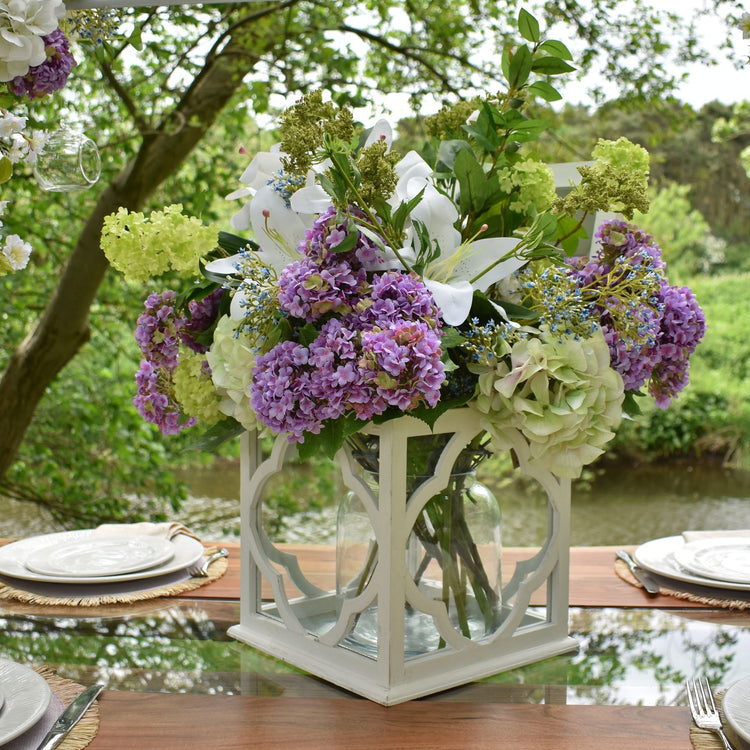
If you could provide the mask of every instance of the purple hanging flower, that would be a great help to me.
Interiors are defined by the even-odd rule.
[[[18,96],[26,96],[30,99],[38,99],[63,88],[72,69],[77,63],[70,52],[68,40],[63,32],[58,28],[50,34],[43,37],[46,49],[47,59],[38,66],[32,66],[24,76],[17,76],[9,84],[11,91]]]

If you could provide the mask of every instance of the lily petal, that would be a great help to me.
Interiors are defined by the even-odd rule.
[[[393,140],[393,132],[390,123],[384,119],[379,119],[372,127],[365,142],[365,147],[369,146],[384,139],[390,149]]]
[[[297,248],[304,239],[306,227],[301,216],[287,206],[283,198],[269,186],[260,189],[249,205],[252,227],[265,263],[280,271],[292,261],[299,259]]]
[[[493,262],[510,252],[519,244],[519,240],[511,237],[499,237],[474,241],[457,264],[452,276],[470,281],[485,269],[491,266]],[[474,288],[480,291],[485,291],[488,287],[513,273],[524,265],[528,261],[513,256],[495,265],[473,282]]]
[[[237,268],[242,256],[239,253],[231,256],[217,259],[209,262],[205,267],[207,271],[211,273],[225,276],[229,276],[237,274]]]
[[[422,281],[431,293],[445,323],[451,326],[461,325],[468,318],[473,298],[473,287],[468,281],[461,280],[445,284],[425,277]]]
[[[290,204],[293,211],[304,214],[314,214],[323,212],[331,206],[331,198],[325,190],[317,184],[309,184],[297,190],[290,198]]]
[[[258,152],[240,177],[240,182],[257,190],[266,185],[269,178],[273,177],[282,167],[282,153],[279,151],[275,152]]]

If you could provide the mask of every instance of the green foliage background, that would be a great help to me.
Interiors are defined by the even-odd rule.
[[[750,142],[750,134],[722,143],[711,142],[710,130],[717,118],[731,116],[731,107],[714,102],[698,110],[664,97],[635,104],[631,101],[608,102],[592,112],[582,107],[538,105],[539,115],[552,121],[547,135],[538,143],[539,157],[549,161],[584,161],[599,137],[614,139],[623,135],[648,148],[652,158],[653,212],[641,220],[663,245],[672,280],[692,286],[710,321],[708,334],[693,359],[691,385],[670,411],[649,410],[621,429],[616,446],[618,455],[652,459],[692,453],[715,456],[745,467],[750,467],[750,407],[746,402],[749,357],[747,287],[750,265],[750,184],[738,156]],[[179,283],[168,276],[147,287],[127,285],[118,274],[110,273],[101,288],[92,314],[93,338],[50,387],[27,434],[19,458],[0,486],[4,494],[44,505],[62,525],[87,526],[95,521],[164,517],[184,499],[186,490],[173,473],[182,466],[210,463],[215,456],[190,450],[191,436],[163,437],[154,427],[143,422],[131,404],[139,355],[132,334],[144,297]],[[155,102],[136,121],[141,134],[135,131],[126,99],[104,95],[100,70],[86,59],[77,67],[73,94],[87,105],[85,115],[70,98],[52,98],[36,125],[51,128],[59,121],[81,119],[91,132],[107,134],[100,142],[105,169],[100,183],[87,193],[40,195],[29,169],[19,168],[13,179],[13,211],[4,218],[6,233],[19,233],[35,246],[29,268],[0,280],[0,318],[3,329],[0,370],[29,331],[55,288],[60,271],[98,195],[139,147],[139,139],[173,104],[172,88],[158,76],[168,61],[179,55],[188,76],[201,66],[186,34],[183,41],[170,38],[170,55],[154,46],[148,63],[117,60],[112,69],[132,82],[127,95],[137,103]],[[388,79],[394,89],[402,86],[419,99],[419,70],[412,59],[398,65],[385,54],[368,58],[365,71],[356,71],[356,56],[330,42],[331,5],[288,21],[288,53],[269,65],[267,81],[255,76],[180,170],[161,187],[146,210],[180,202],[187,213],[226,225],[236,206],[223,201],[248,162],[239,147],[252,154],[276,141],[273,133],[259,127],[251,115],[273,114],[273,91],[303,91],[313,84],[332,90],[339,101],[362,105],[370,97],[365,85],[345,85],[345,81]],[[444,50],[466,31],[466,18],[443,12],[443,26],[429,30],[435,50]],[[404,121],[401,151],[419,144],[419,121]],[[313,479],[324,496],[330,480],[324,468],[316,468]],[[172,20],[188,29],[196,23],[195,14],[175,12]],[[306,47],[292,45],[302,22],[306,24]],[[278,517],[290,511],[291,495],[281,493]],[[222,448],[222,456],[237,454],[236,442]],[[389,2],[370,3],[387,17]],[[458,86],[471,80],[468,72],[451,80]],[[0,106],[9,106],[12,100],[0,96]],[[154,32],[159,33],[159,15],[155,17]]]

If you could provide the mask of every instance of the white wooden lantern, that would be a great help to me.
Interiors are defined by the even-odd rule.
[[[261,506],[265,485],[283,466],[286,457],[295,451],[283,435],[276,439],[271,455],[264,461],[258,436],[245,433],[242,444],[241,551],[241,622],[228,630],[231,636],[324,679],[386,706],[423,696],[575,649],[577,644],[568,635],[570,481],[528,465],[529,445],[515,429],[507,435],[523,473],[539,482],[548,495],[549,535],[544,545],[519,564],[502,589],[502,625],[490,636],[471,641],[452,627],[442,603],[421,597],[406,566],[406,541],[417,514],[432,495],[446,486],[455,457],[481,430],[477,413],[464,407],[443,414],[435,426],[434,433],[454,433],[432,477],[409,498],[405,498],[407,441],[412,436],[431,434],[425,423],[407,416],[377,426],[369,425],[362,431],[379,437],[379,496],[374,498],[349,453],[339,452],[344,482],[366,505],[379,550],[376,571],[359,596],[341,601],[335,591],[319,587],[306,576],[297,557],[271,543],[263,527]],[[445,645],[427,654],[404,653],[406,604],[428,612]],[[349,637],[359,613],[377,606],[377,648],[361,649]],[[274,593],[272,600],[264,602],[260,593],[264,578]],[[530,605],[534,593],[542,604]]]

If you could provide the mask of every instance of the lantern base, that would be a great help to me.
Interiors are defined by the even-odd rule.
[[[466,653],[450,653],[449,649],[408,659],[403,676],[391,683],[378,667],[375,651],[353,643],[342,642],[334,649],[316,641],[314,633],[295,634],[290,632],[281,622],[265,615],[259,615],[248,625],[244,623],[229,627],[228,634],[233,638],[351,692],[385,706],[393,705],[459,686],[548,658],[577,650],[579,644],[564,631],[555,638],[545,628],[545,635],[541,642],[519,647],[507,652],[499,652],[489,644],[484,647],[480,641],[471,657]],[[336,618],[319,615],[321,630]],[[363,657],[369,657],[367,663],[363,665]]]

